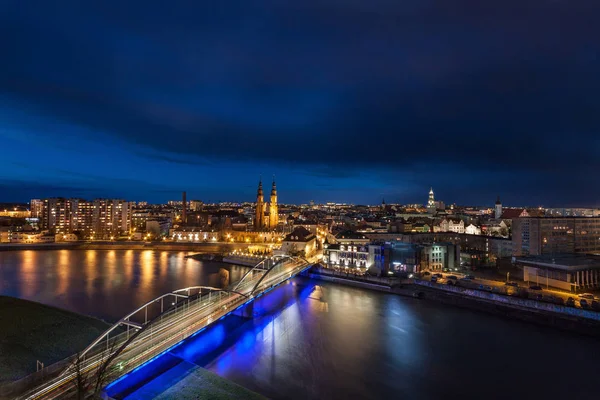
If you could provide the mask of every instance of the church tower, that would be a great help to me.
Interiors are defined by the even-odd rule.
[[[275,181],[274,176],[273,179],[272,188],[270,196],[269,217],[269,225],[270,229],[276,229],[278,224],[278,212],[277,193]]]
[[[431,187],[429,194],[429,196],[427,206],[428,212],[433,213],[435,213],[436,209],[435,199],[434,196],[434,192],[432,188]]]
[[[258,186],[257,195],[255,215],[254,227],[256,231],[262,230],[264,227],[264,198],[262,184],[262,179],[261,179]]]
[[[502,208],[502,204],[500,200],[500,199],[499,195],[495,204],[495,219],[500,219],[502,215],[503,211]]]

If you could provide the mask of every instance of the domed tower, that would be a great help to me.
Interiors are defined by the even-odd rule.
[[[270,229],[276,229],[278,225],[278,211],[277,192],[276,188],[275,177],[273,177],[272,188],[270,196],[269,215],[269,225]]]
[[[500,219],[502,215],[502,204],[500,200],[499,195],[495,204],[495,219]]]
[[[264,226],[264,197],[262,185],[262,178],[259,182],[257,193],[254,227],[256,231],[262,230]]]

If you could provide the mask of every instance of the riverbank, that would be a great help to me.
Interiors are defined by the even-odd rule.
[[[208,370],[184,361],[166,373],[146,384],[134,392],[128,395],[127,398],[133,400],[151,399],[156,400],[232,400],[236,399],[259,400],[266,400],[266,398],[216,374]]]
[[[15,244],[0,244],[0,251],[47,250],[147,250],[170,251],[186,251],[207,254],[224,254],[229,253],[235,250],[245,250],[253,244],[243,243],[209,242],[205,243],[169,242],[117,241],[109,241],[105,242],[96,241],[92,242],[70,242],[27,244],[13,243]]]
[[[5,296],[0,296],[0,385],[17,380],[36,371],[36,364],[38,360],[48,366],[72,355],[76,349],[83,349],[110,326],[106,323],[100,320],[42,304]]]
[[[355,278],[308,272],[304,276],[314,279],[371,290],[434,301],[454,306],[488,313],[541,325],[548,326],[562,330],[596,337],[600,337],[600,314],[589,310],[583,310],[538,302],[534,300],[514,299],[508,296],[500,297],[494,294],[472,290],[463,290],[454,287],[436,286],[427,282],[416,282],[412,280],[408,280],[403,283],[387,283],[383,281],[372,281],[368,278]]]

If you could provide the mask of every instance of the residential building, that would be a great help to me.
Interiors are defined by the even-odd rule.
[[[30,208],[31,218],[36,218],[41,219],[43,214],[43,207],[44,203],[42,200],[38,199],[33,199],[31,200],[30,201]]]
[[[74,219],[75,223],[73,227],[73,231],[79,233],[80,238],[89,238],[93,235],[95,230],[94,219],[94,202],[84,200],[80,199],[77,203],[77,213]]]
[[[131,225],[131,219],[133,204],[124,200],[118,199],[96,199],[94,202],[93,216],[94,226],[94,239],[109,239],[123,235],[129,234]]]
[[[76,224],[77,202],[78,204],[78,199],[54,198],[43,199],[41,226],[41,230],[51,230],[58,234],[66,233],[70,233]]]

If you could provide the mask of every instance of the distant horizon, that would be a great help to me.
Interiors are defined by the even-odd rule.
[[[43,197],[37,196],[25,201],[0,201],[0,205],[30,205],[30,201],[36,199],[42,200],[46,198],[54,198],[81,199],[91,201],[98,199],[117,199],[135,203],[145,202],[149,205],[166,205],[170,202],[181,202],[182,198],[178,199],[172,198],[162,202],[153,202],[145,200],[137,200],[124,197],[113,197],[101,196],[88,198],[79,196],[57,196]],[[525,208],[532,209],[536,208],[549,209],[574,209],[578,208],[589,209],[600,209],[598,206],[583,206],[579,205],[575,206],[569,205],[557,206],[535,205],[514,205],[502,203],[503,208]],[[236,204],[256,203],[256,201],[237,201],[233,200],[211,201],[205,201],[200,199],[187,196],[187,202],[196,201],[200,201],[207,205],[216,205],[225,203]],[[362,203],[330,201],[320,202],[315,201],[314,206],[331,204],[355,206],[379,206],[383,203]],[[480,205],[452,203],[448,203],[444,201],[446,208],[452,205],[463,208],[484,208],[493,209],[495,205],[495,201],[490,205]],[[385,205],[396,205],[400,206],[417,205],[426,206],[426,202],[410,202],[402,203],[385,201]],[[310,201],[302,203],[285,202],[277,201],[280,206],[293,205],[297,206],[306,205],[310,205]],[[268,196],[265,196],[265,201],[268,202]]]

